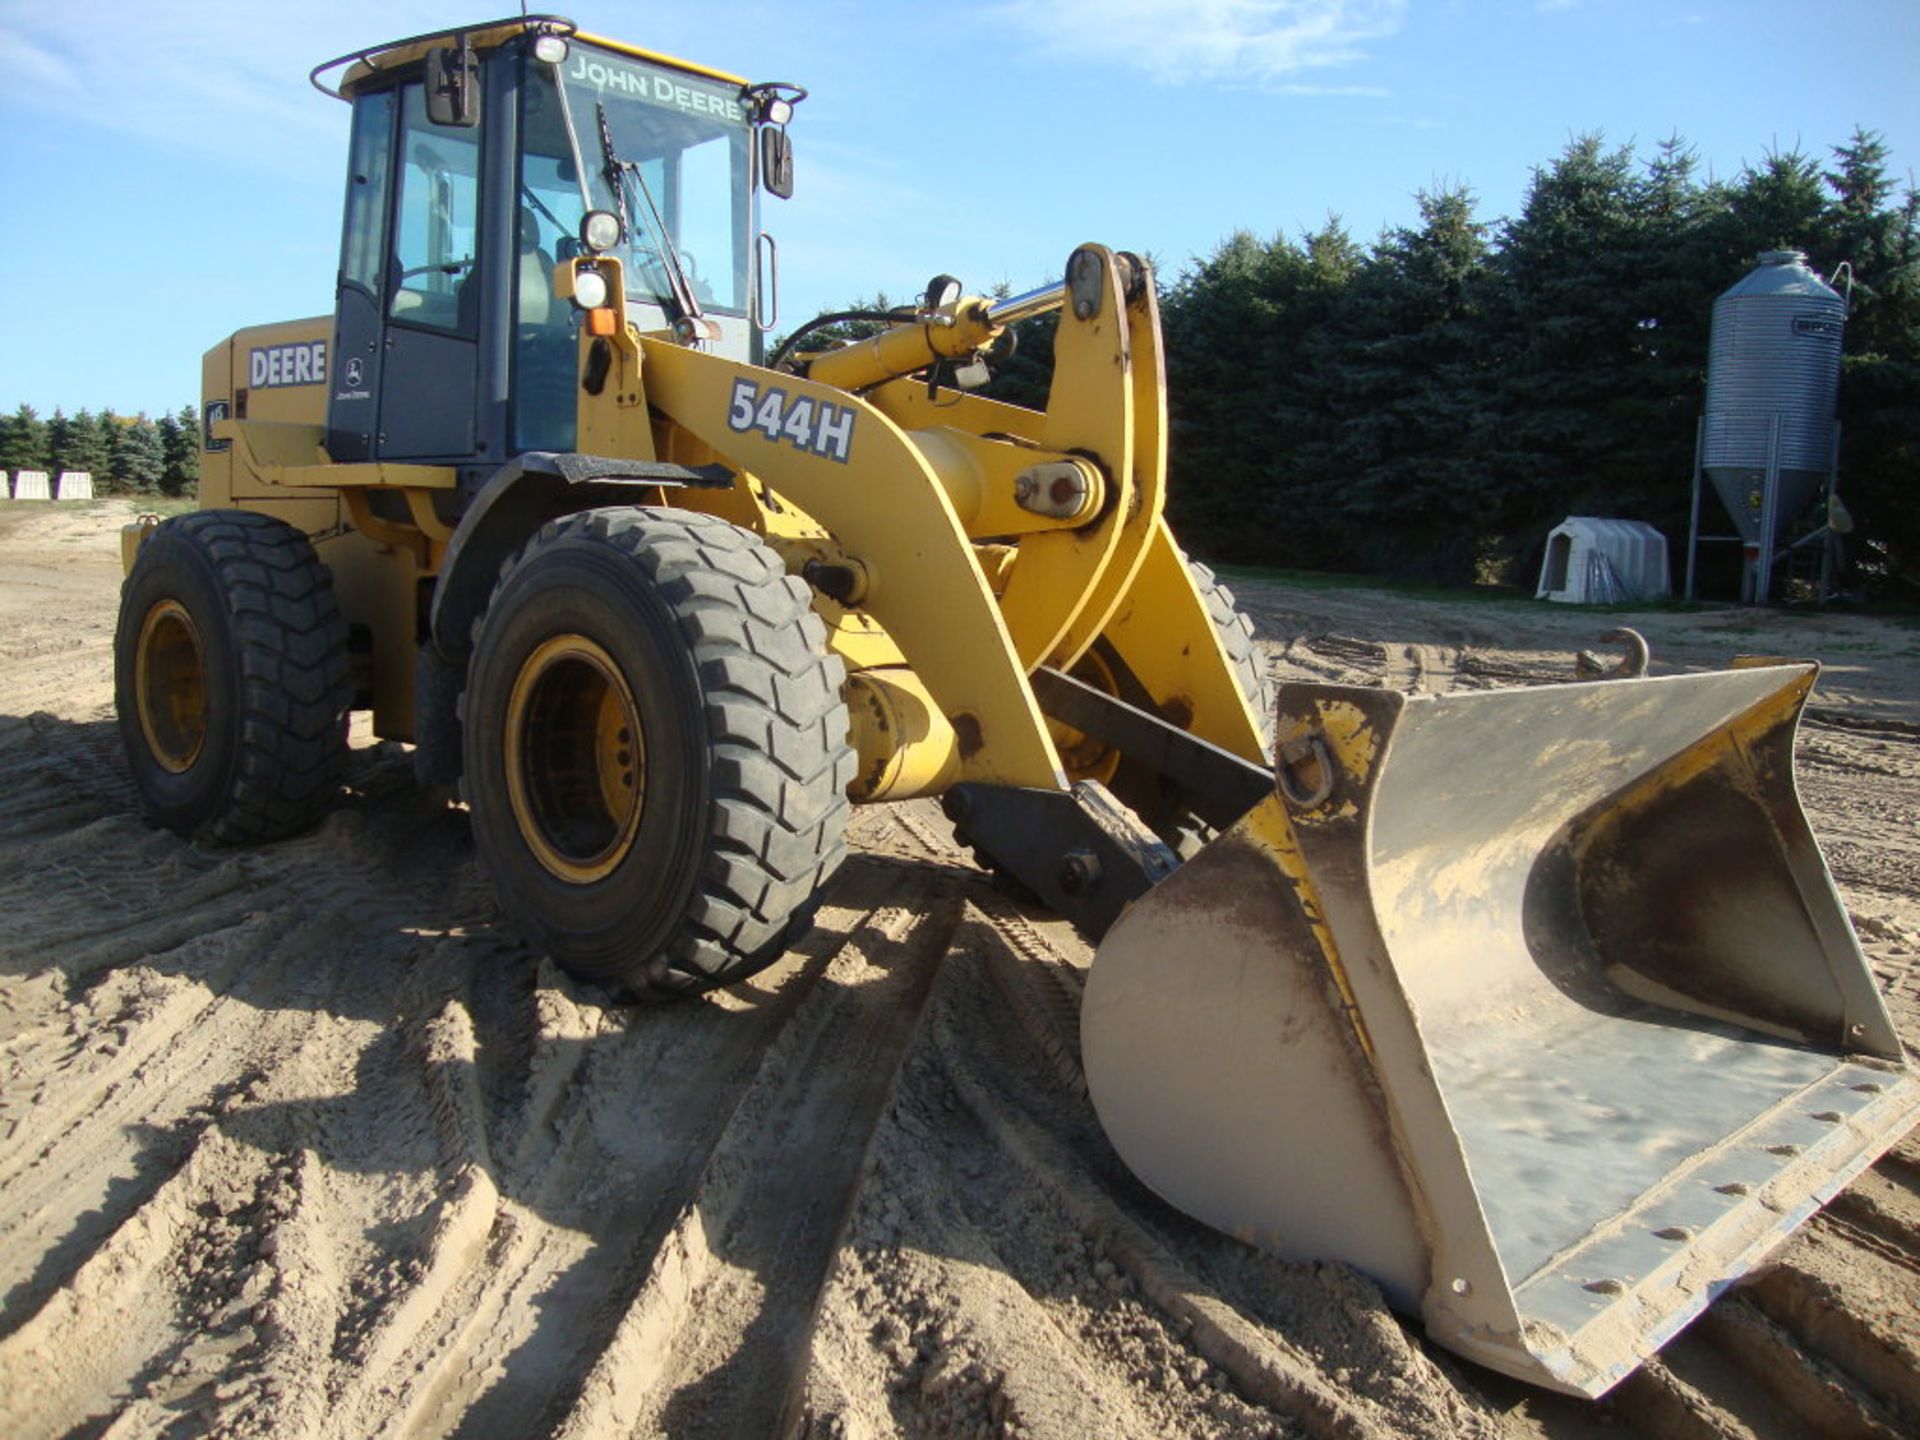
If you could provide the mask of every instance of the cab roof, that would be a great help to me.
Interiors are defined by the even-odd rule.
[[[693,75],[745,87],[748,83],[745,77],[598,35],[580,32],[572,20],[552,15],[533,15],[474,23],[389,42],[346,54],[315,67],[309,78],[323,93],[344,100],[372,79],[423,60],[430,51],[462,36],[477,50],[493,50],[523,34],[555,34]],[[320,77],[343,66],[348,67],[336,86],[325,83]]]

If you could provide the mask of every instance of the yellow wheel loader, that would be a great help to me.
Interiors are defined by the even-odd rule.
[[[1920,1095],[1794,793],[1790,751],[1810,665],[1434,697],[1308,685],[1265,699],[1247,625],[1165,524],[1166,412],[1154,279],[1140,259],[1090,243],[1072,250],[1058,284],[994,303],[941,278],[871,338],[830,346],[809,326],[768,356],[776,250],[756,222],[760,195],[792,192],[794,85],[752,83],[528,16],[393,42],[318,67],[314,84],[353,107],[335,313],[240,331],[205,356],[201,511],[127,532],[115,695],[131,770],[152,821],[213,842],[270,841],[314,823],[340,779],[348,711],[369,709],[374,734],[413,743],[422,780],[461,785],[481,861],[509,921],[574,975],[648,998],[736,982],[781,954],[842,858],[848,804],[940,796],[961,840],[1097,938],[1082,1027],[1092,1099],[1119,1153],[1166,1200],[1256,1245],[1357,1264],[1440,1343],[1504,1372],[1580,1395],[1602,1393],[1915,1122]],[[971,393],[1008,326],[1057,311],[1052,390],[1038,412]]]

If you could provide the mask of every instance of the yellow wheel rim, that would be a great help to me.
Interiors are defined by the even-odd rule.
[[[509,696],[504,743],[508,790],[518,830],[541,865],[560,880],[579,885],[598,881],[616,868],[631,849],[645,801],[645,743],[632,693],[622,673],[602,646],[582,635],[563,634],[544,641],[523,662]]]
[[[1120,762],[1120,752],[1103,742],[1051,717],[1047,722],[1049,732],[1070,778],[1075,781],[1091,779],[1104,784],[1110,782]],[[1071,670],[1071,676],[1113,698],[1119,696],[1119,683],[1111,667],[1098,648],[1087,651]]]
[[[172,598],[156,601],[144,616],[136,645],[135,696],[140,730],[149,753],[162,768],[176,774],[189,770],[203,750],[207,731],[207,691],[205,654],[196,626],[184,606]]]

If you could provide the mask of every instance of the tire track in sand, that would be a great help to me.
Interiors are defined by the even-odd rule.
[[[514,1115],[491,1125],[465,1042],[457,1037],[424,1058],[444,1130],[464,1137],[443,1159],[441,1170],[471,1177],[437,1225],[416,1281],[381,1322],[346,1382],[327,1434],[424,1436],[544,1433],[562,1421],[599,1368],[681,1218],[702,1193],[702,1177],[765,1063],[766,1049],[811,1010],[840,953],[862,943],[871,918],[904,883],[902,872],[855,856],[795,953],[747,984],[693,1003],[612,1012],[544,1031],[526,1047],[534,1058]]]
[[[789,1434],[799,1422],[813,1325],[843,1231],[866,1169],[869,1146],[960,915],[961,899],[950,887],[931,887],[914,896],[912,906],[878,909],[829,960],[819,985],[773,1043],[608,1349],[587,1379],[580,1401],[558,1433],[581,1440],[608,1433],[646,1431],[684,1437]]]

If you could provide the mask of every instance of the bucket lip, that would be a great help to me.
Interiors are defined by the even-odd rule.
[[[1599,1398],[1628,1375],[1727,1290],[1757,1268],[1811,1216],[1896,1143],[1920,1117],[1920,1078],[1907,1063],[1895,1068],[1877,1060],[1838,1059],[1835,1075],[1852,1068],[1877,1078],[1885,1086],[1823,1144],[1810,1145],[1783,1166],[1778,1177],[1758,1184],[1662,1264],[1635,1277],[1581,1323],[1568,1329],[1565,1315],[1547,1318],[1537,1300],[1547,1288],[1581,1284],[1580,1270],[1600,1232],[1541,1270],[1513,1285],[1512,1298],[1522,1321],[1519,1333],[1505,1336],[1449,1332],[1434,1338],[1504,1374],[1584,1398]],[[1664,1184],[1676,1190],[1686,1187],[1686,1175],[1676,1173]],[[1438,1295],[1429,1295],[1429,1312],[1440,1311]],[[1791,1105],[1791,1098],[1775,1107],[1776,1114]]]
[[[1533,696],[1537,699],[1542,694],[1565,694],[1603,690],[1610,694],[1619,693],[1622,686],[1652,686],[1667,688],[1700,681],[1703,676],[1721,676],[1759,671],[1779,672],[1798,671],[1816,678],[1821,666],[1817,660],[1790,657],[1768,658],[1765,663],[1751,663],[1628,678],[1550,680],[1545,683],[1506,686],[1485,690],[1458,690],[1403,695],[1406,706],[1415,710],[1426,707],[1458,708],[1478,702],[1483,705],[1493,696]]]

